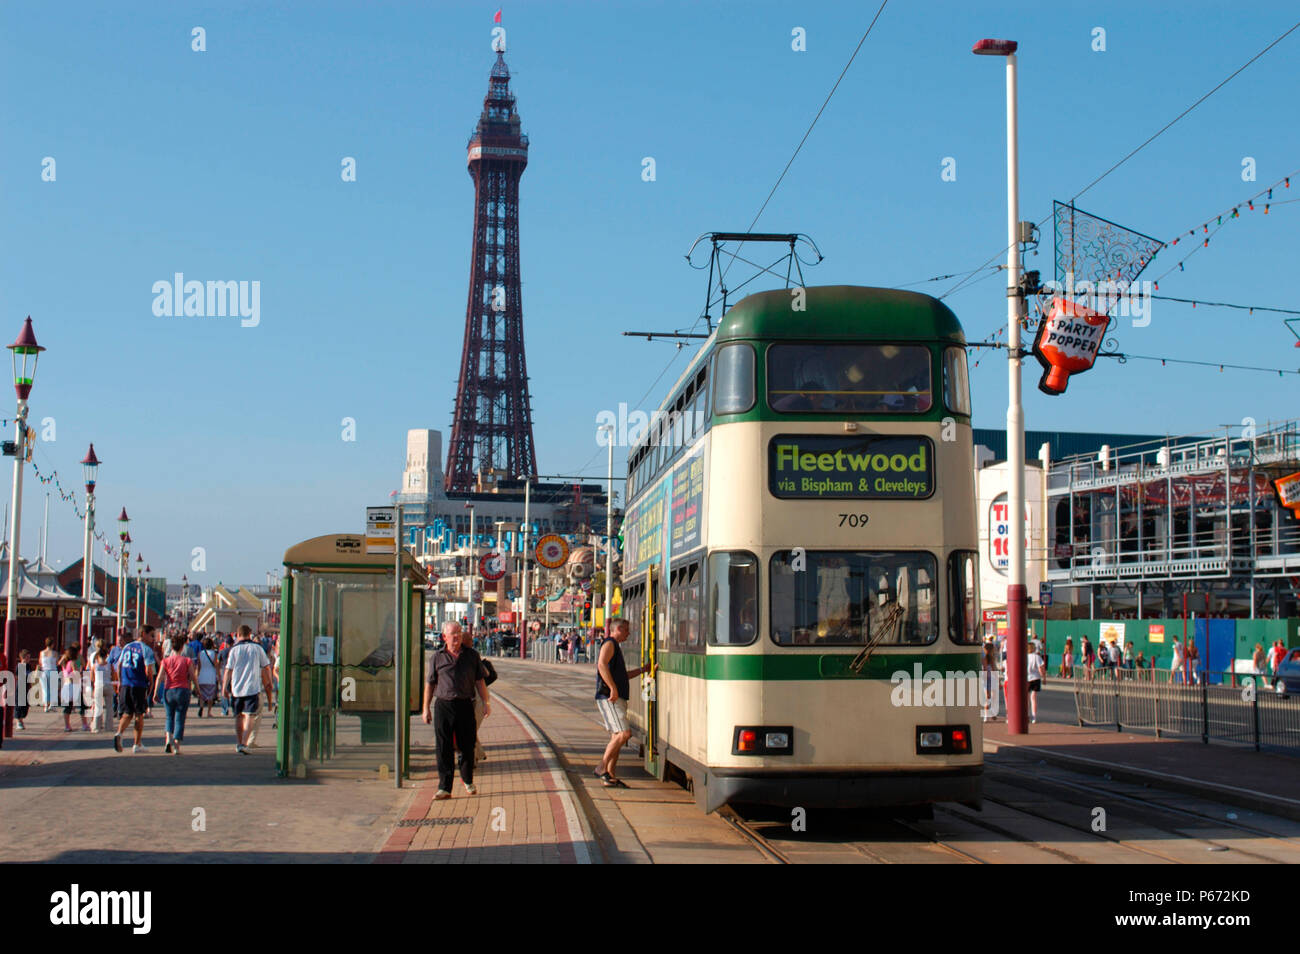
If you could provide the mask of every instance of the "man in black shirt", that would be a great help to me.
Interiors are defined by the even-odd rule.
[[[460,624],[450,621],[443,624],[444,649],[434,652],[424,693],[423,717],[425,724],[434,723],[439,777],[439,787],[434,797],[439,800],[450,798],[453,780],[453,740],[459,752],[459,770],[467,794],[474,795],[478,792],[473,782],[474,756],[477,738],[474,705],[476,693],[484,702],[484,718],[490,714],[490,699],[485,680],[486,672],[479,654],[465,643]]]
[[[629,637],[629,624],[625,619],[614,618],[609,621],[609,635],[601,640],[597,661],[598,673],[596,692],[596,704],[603,725],[612,734],[600,764],[595,773],[606,787],[627,787],[614,774],[619,753],[631,736],[627,718],[627,708],[630,691],[629,678],[643,673],[648,666],[627,670],[620,645]]]

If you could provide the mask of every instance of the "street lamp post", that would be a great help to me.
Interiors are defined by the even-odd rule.
[[[187,574],[183,574],[182,581],[182,603],[183,625],[183,631],[188,633],[189,615],[189,599]]]
[[[139,628],[143,620],[147,619],[145,613],[147,609],[147,600],[144,599],[145,594],[142,581],[138,576],[137,601],[137,628]],[[151,573],[151,568],[147,563],[144,570],[145,573]]]
[[[136,632],[139,633],[142,624],[141,607],[142,577],[143,565],[142,555],[137,554],[137,558],[136,617]]]
[[[529,602],[531,598],[531,587],[529,575],[529,549],[531,540],[530,503],[531,477],[525,477],[525,488],[524,520],[519,529],[522,536],[522,577],[523,581],[520,625],[518,629],[519,645],[519,655],[521,659],[527,658],[527,647],[529,615]]]
[[[97,470],[100,463],[91,442],[87,455],[82,461],[86,495],[85,534],[83,552],[83,579],[82,594],[83,604],[81,616],[80,644],[81,658],[85,658],[91,635],[91,604],[94,594],[93,540],[95,508],[95,491],[97,479]]]
[[[15,422],[14,474],[11,508],[7,602],[3,648],[8,672],[12,672],[16,662],[16,642],[19,548],[20,542],[22,485],[26,440],[28,404],[40,351],[46,350],[37,344],[29,315],[15,342],[10,345],[15,390],[17,398],[17,412]],[[14,707],[6,705],[3,710],[4,725],[3,736],[12,738]]]
[[[467,567],[468,585],[470,634],[472,634],[477,623],[476,604],[474,599],[475,585],[477,577],[475,508],[473,503],[466,502],[465,506],[470,512],[470,551],[469,566]]]
[[[1025,313],[1024,292],[1021,283],[1018,171],[1016,41],[985,39],[974,45],[972,52],[978,55],[1004,56],[1006,63],[1008,216],[1007,274],[1009,387],[1007,418],[1007,466],[1009,473],[1008,501],[1010,530],[1007,596],[1006,692],[1008,732],[1012,734],[1025,734],[1027,709],[1025,548],[1024,419],[1021,391],[1022,368],[1021,323]]]
[[[127,570],[131,538],[127,529],[130,519],[124,506],[117,520],[119,527],[120,550],[119,557],[119,570],[116,589],[116,603],[117,628],[119,632],[125,632],[125,595],[127,583]]]

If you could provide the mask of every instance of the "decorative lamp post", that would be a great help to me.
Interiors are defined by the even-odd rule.
[[[137,570],[136,615],[136,631],[138,634],[142,626],[141,603],[142,574],[144,566],[142,555],[137,554]]]
[[[183,622],[182,627],[183,631],[188,633],[189,613],[188,579],[186,574],[183,574],[182,581],[182,606]]]
[[[30,316],[28,316],[15,342],[10,345],[15,390],[17,398],[17,411],[15,423],[14,473],[9,544],[9,567],[7,595],[7,615],[5,621],[3,650],[10,672],[15,664],[17,648],[16,642],[19,549],[20,545],[22,486],[26,443],[28,401],[33,384],[39,353],[45,349],[37,344]],[[13,706],[5,706],[3,736],[12,737]]]
[[[94,596],[94,585],[93,542],[95,506],[95,491],[97,479],[97,470],[100,463],[91,442],[87,455],[82,461],[86,495],[85,534],[83,552],[83,567],[82,606],[80,636],[81,658],[84,659],[91,639],[91,602]]]
[[[118,630],[124,632],[126,628],[124,621],[125,617],[125,593],[129,552],[129,547],[131,539],[127,529],[130,519],[124,507],[118,519],[120,544],[119,563],[119,570],[116,589],[116,609],[118,620]]]
[[[1003,56],[1006,60],[1008,211],[1007,275],[1009,384],[1007,423],[1008,510],[1010,523],[1008,581],[1006,599],[1007,615],[1006,676],[1007,724],[1010,735],[1027,733],[1026,603],[1027,597],[1025,584],[1024,419],[1021,391],[1022,366],[1021,323],[1025,315],[1025,292],[1022,286],[1020,254],[1021,226],[1018,206],[1017,41],[985,39],[974,44],[972,52],[978,55]]]

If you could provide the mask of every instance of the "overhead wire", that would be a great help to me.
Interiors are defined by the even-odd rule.
[[[1121,166],[1222,88],[1229,82],[1298,28],[1300,28],[1300,21],[1282,33],[1240,67],[1155,133],[1075,194],[1069,201],[1073,202],[1087,192]],[[937,297],[942,299],[954,294],[967,284],[970,279],[964,279]],[[1006,253],[1011,246],[1003,246],[1001,250],[988,258],[980,267],[983,268]],[[1039,229],[1051,219],[1050,215],[1036,225]]]

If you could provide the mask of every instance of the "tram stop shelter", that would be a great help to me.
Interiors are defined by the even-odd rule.
[[[366,553],[366,538],[356,534],[332,534],[312,538],[287,549],[284,558],[280,644],[280,713],[277,740],[277,768],[279,776],[301,778],[324,772],[394,778],[397,787],[409,772],[409,716],[421,712],[424,663],[422,644],[426,576],[412,556],[402,548],[395,554]]]

